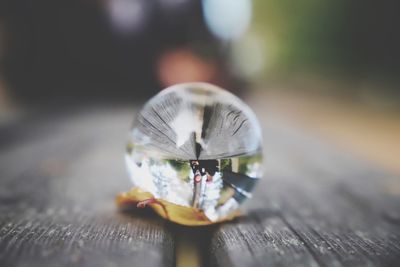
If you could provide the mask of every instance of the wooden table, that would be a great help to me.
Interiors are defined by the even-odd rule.
[[[202,256],[204,266],[400,266],[400,178],[352,156],[293,124],[261,105],[255,103],[254,107],[263,124],[267,160],[266,175],[256,188],[253,199],[246,203],[247,215],[232,222],[210,227],[191,229],[174,225],[159,218],[150,212],[119,212],[115,206],[114,198],[117,193],[128,189],[130,185],[124,166],[123,155],[125,141],[135,109],[123,107],[101,106],[49,112],[35,112],[0,126],[0,266],[158,266],[191,265],[190,257],[185,264],[176,259],[182,256],[182,244],[197,242],[198,254]]]

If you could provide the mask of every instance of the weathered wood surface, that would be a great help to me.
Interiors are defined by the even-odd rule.
[[[94,109],[90,110],[53,114],[33,115],[19,121],[3,127],[1,131],[0,176],[0,266],[172,266],[174,262],[174,241],[171,231],[166,228],[166,222],[151,216],[130,216],[117,211],[114,202],[116,193],[129,189],[130,184],[124,171],[123,158],[124,145],[133,110]]]
[[[102,107],[50,114],[33,114],[10,124],[0,126],[0,266],[173,266],[177,232],[186,232],[183,236],[190,237],[196,242],[201,241],[200,249],[206,266],[395,266],[400,264],[400,178],[373,167],[370,163],[359,161],[283,119],[272,111],[267,111],[262,102],[253,106],[262,121],[265,136],[266,174],[257,187],[253,199],[245,203],[248,209],[247,216],[226,224],[192,230],[171,225],[155,216],[144,214],[128,215],[117,211],[113,201],[116,193],[125,190],[130,186],[124,166],[122,154],[127,132],[133,113],[131,109]]]
[[[231,223],[220,225],[213,233],[210,245],[210,258],[212,266],[400,266],[400,178],[373,167],[370,163],[357,160],[334,147],[326,144],[295,125],[291,125],[272,111],[267,111],[265,106],[254,104],[262,109],[256,110],[262,121],[264,131],[266,163],[266,175],[257,187],[252,200],[247,203],[248,215]]]

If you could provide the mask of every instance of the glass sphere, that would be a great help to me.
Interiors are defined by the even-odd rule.
[[[257,181],[262,175],[262,136],[260,127],[256,117],[249,107],[237,97],[227,91],[213,85],[205,83],[186,83],[172,86],[160,92],[146,103],[134,122],[127,147],[126,158],[126,164],[134,186],[152,194],[156,199],[161,199],[172,204],[193,208],[200,211],[212,222],[222,220],[237,210],[240,204],[249,197]]]

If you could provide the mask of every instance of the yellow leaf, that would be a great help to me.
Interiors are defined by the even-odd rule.
[[[139,207],[149,206],[158,214],[162,217],[178,224],[189,226],[197,226],[208,225],[225,221],[233,219],[239,215],[239,212],[233,213],[228,216],[217,221],[212,221],[208,219],[204,212],[196,208],[190,207],[174,204],[168,201],[161,199],[154,198],[154,197],[151,193],[144,191],[137,187],[133,187],[129,192],[119,194],[116,199],[117,205],[121,207],[128,205],[135,205]]]

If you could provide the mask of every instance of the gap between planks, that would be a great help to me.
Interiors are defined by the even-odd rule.
[[[209,250],[211,243],[211,237],[214,232],[215,226],[193,227],[188,227],[177,225],[171,225],[171,229],[174,233],[175,247],[175,267],[200,267],[209,266]]]

